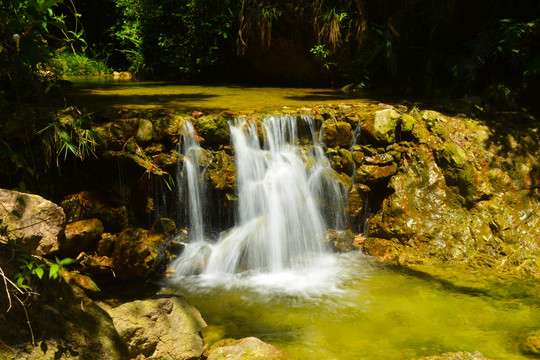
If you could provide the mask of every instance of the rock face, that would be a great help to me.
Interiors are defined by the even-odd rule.
[[[202,355],[204,344],[200,332],[206,325],[199,312],[182,297],[178,296],[166,296],[158,298],[154,298],[126,303],[108,310],[122,339],[127,345],[131,359],[143,355],[142,359],[158,359],[163,358],[172,360],[197,359]]]
[[[65,214],[61,207],[39,196],[10,190],[0,189],[0,214],[2,221],[0,224],[0,228],[5,227],[8,238],[20,243],[25,251],[31,254],[41,255],[48,255],[56,253],[59,249],[59,240],[64,236]],[[0,239],[3,236],[0,232]]]
[[[287,354],[282,350],[272,345],[265,343],[258,339],[253,337],[250,337],[238,340],[229,339],[223,340],[212,346],[208,355],[207,360],[278,360],[284,360],[288,359]]]

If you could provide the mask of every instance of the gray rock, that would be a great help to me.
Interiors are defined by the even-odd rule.
[[[199,312],[182,297],[172,295],[149,299],[133,301],[108,310],[121,337],[128,347],[130,356],[134,358],[142,355],[148,359],[155,359],[164,358],[172,360],[192,359],[200,357],[203,352],[204,343],[200,332],[206,325]]]
[[[59,238],[64,236],[65,214],[61,207],[37,195],[30,194],[4,189],[0,189],[0,228],[5,228],[5,235],[0,235],[0,239],[6,240],[10,239],[22,244],[23,250],[31,254],[41,255],[40,256],[53,254],[59,250]]]

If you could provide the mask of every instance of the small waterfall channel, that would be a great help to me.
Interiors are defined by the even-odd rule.
[[[186,124],[183,141],[184,163],[180,178],[188,184],[180,187],[188,192],[187,202],[190,236],[180,257],[169,266],[180,277],[198,274],[209,277],[239,274],[283,274],[320,266],[321,259],[330,252],[324,240],[327,230],[344,227],[345,221],[345,192],[332,170],[322,148],[312,117],[273,116],[265,118],[261,121],[238,119],[230,122],[231,138],[236,161],[238,203],[235,227],[221,233],[217,240],[205,240],[204,225],[204,183],[197,157],[201,150],[195,139],[192,124]]]

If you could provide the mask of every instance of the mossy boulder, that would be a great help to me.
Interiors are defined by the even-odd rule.
[[[202,139],[201,144],[209,146],[216,145],[224,145],[229,143],[229,139],[230,133],[229,126],[225,118],[221,115],[212,114],[200,117],[194,123],[197,133]]]
[[[128,228],[119,234],[114,249],[113,255],[114,269],[117,276],[120,280],[128,280],[136,278],[143,279],[147,277],[159,264],[160,259],[159,254],[160,250],[164,245],[167,235],[165,234],[139,228],[135,229]]]
[[[481,172],[477,171],[474,165],[474,155],[464,149],[454,142],[446,141],[436,152],[438,162],[443,169],[448,184],[456,186],[463,197],[467,205],[471,205],[475,202],[492,194],[490,186],[485,177]]]
[[[146,143],[152,140],[153,136],[153,126],[152,122],[146,119],[139,119],[138,129],[135,137],[138,143],[141,144]]]
[[[322,126],[322,130],[323,134],[322,137],[325,144],[329,147],[341,147],[348,148],[351,146],[353,137],[353,132],[352,128],[350,124],[344,121],[326,120]]]
[[[365,114],[365,117],[361,123],[363,133],[367,134],[369,139],[380,144],[390,144],[395,142],[397,130],[401,115],[393,108],[388,108]]]
[[[360,166],[356,171],[356,177],[359,182],[366,184],[374,184],[384,179],[387,179],[396,174],[397,170],[397,164],[393,163],[385,166],[372,165],[366,164]]]
[[[236,168],[233,157],[228,154],[225,150],[220,150],[215,152],[212,161],[206,171],[206,175],[212,187],[219,190],[233,191],[236,187]]]

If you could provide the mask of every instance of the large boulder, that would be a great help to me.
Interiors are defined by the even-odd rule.
[[[361,123],[363,133],[367,134],[369,139],[381,144],[390,144],[396,142],[396,132],[400,119],[400,115],[394,108],[389,108],[368,113],[365,118]]]
[[[172,360],[196,359],[200,358],[203,352],[204,343],[200,331],[207,326],[198,310],[189,304],[183,297],[170,295],[125,303],[117,307],[108,310],[121,337],[128,347],[130,357],[140,359],[159,359],[164,358]]]
[[[282,350],[270,344],[264,342],[259,339],[253,337],[249,337],[238,340],[226,339],[214,344],[210,350],[207,360],[285,360],[289,358],[287,354]]]
[[[121,360],[128,359],[127,349],[115,328],[112,320],[106,311],[86,296],[83,290],[76,286],[70,286],[65,281],[51,280],[37,289],[41,296],[32,299],[32,304],[24,309],[17,303],[13,303],[13,308],[8,312],[3,312],[3,319],[0,325],[0,336],[3,345],[0,351],[0,359],[16,360],[23,359],[31,360],[54,359],[90,359]],[[0,297],[1,308],[5,309],[7,297]],[[31,343],[32,335],[35,340],[35,344]],[[33,329],[31,334],[29,326]]]
[[[205,145],[211,145],[228,144],[230,132],[228,123],[224,117],[220,115],[207,115],[201,117],[197,119],[194,123],[197,133],[202,139],[201,143]]]
[[[0,231],[0,240],[13,240],[21,244],[24,251],[41,256],[53,254],[59,250],[60,246],[59,240],[64,236],[65,216],[64,212],[61,207],[37,195],[29,194],[11,190],[0,189],[0,228],[6,231]]]
[[[118,238],[114,246],[114,251],[112,256],[116,275],[120,280],[127,280],[137,278],[145,279],[160,263],[160,249],[164,246],[167,235],[162,233],[143,229],[133,229],[129,228],[118,234]]]

